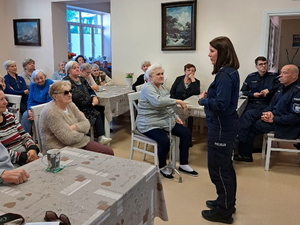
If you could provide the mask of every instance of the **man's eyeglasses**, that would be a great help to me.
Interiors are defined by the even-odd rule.
[[[263,66],[267,65],[267,62],[262,63],[258,64],[258,66]]]
[[[44,220],[49,222],[50,221],[61,221],[59,225],[71,225],[71,224],[68,217],[64,214],[62,214],[58,217],[56,213],[52,211],[47,211],[45,214]]]
[[[63,93],[65,96],[69,94],[70,92],[72,94],[73,91],[71,89],[69,90],[70,91],[66,90],[63,92],[58,92],[55,94],[59,94]]]

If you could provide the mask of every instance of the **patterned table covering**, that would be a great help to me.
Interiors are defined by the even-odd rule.
[[[25,169],[30,175],[29,179],[24,183],[19,185],[7,184],[0,185],[0,208],[1,214],[10,212],[20,214],[25,218],[26,222],[43,222],[44,218],[45,212],[50,210],[56,212],[58,216],[63,213],[68,216],[72,225],[85,225],[89,224],[106,225],[126,224],[131,225],[152,225],[156,216],[167,222],[168,218],[162,185],[157,167],[146,163],[106,155],[73,148],[66,147],[61,150],[61,164],[67,167],[55,174],[45,171],[45,166],[40,159],[21,167]]]
[[[205,118],[206,116],[204,109],[204,106],[200,106],[198,103],[198,95],[195,95],[190,97],[183,101],[187,104],[187,110],[184,114],[182,109],[179,104],[177,108],[177,113],[180,118],[184,121],[186,119],[190,116],[197,117]],[[248,99],[244,97],[240,98],[239,98],[238,102],[237,111],[238,115],[241,116],[248,103]]]
[[[128,111],[129,111],[129,102],[127,94],[133,92],[134,92],[131,87],[123,86],[106,86],[104,91],[98,92],[96,92],[97,96],[98,97],[100,102],[99,104],[103,106],[105,106],[105,115],[108,122],[112,121],[112,118],[120,115]]]

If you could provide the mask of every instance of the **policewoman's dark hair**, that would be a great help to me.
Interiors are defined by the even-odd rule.
[[[213,69],[212,74],[216,74],[220,68],[224,66],[227,67],[231,67],[235,69],[239,69],[239,61],[238,59],[233,45],[229,38],[224,36],[220,36],[213,39],[209,44],[214,48],[217,50],[217,60],[215,64]]]

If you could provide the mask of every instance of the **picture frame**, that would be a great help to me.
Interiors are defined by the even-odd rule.
[[[32,46],[41,46],[40,22],[40,19],[14,19],[13,21],[14,37],[15,45]]]
[[[295,48],[300,48],[300,34],[293,34],[293,40],[292,47]]]
[[[185,1],[166,3],[161,3],[162,21],[162,33],[161,50],[164,51],[192,50],[196,50],[196,22],[197,0],[191,1]]]

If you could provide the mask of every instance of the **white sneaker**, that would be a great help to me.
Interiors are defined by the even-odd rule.
[[[104,144],[103,145],[108,143],[112,141],[112,138],[108,138],[103,135],[99,137],[98,136],[98,141],[100,144]]]

